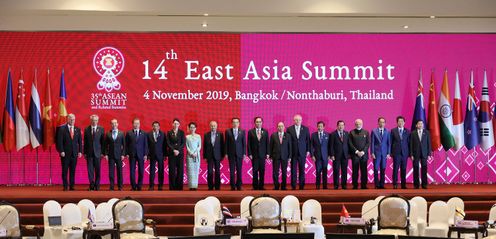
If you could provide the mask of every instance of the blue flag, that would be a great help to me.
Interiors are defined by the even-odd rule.
[[[471,75],[471,79],[467,99],[466,111],[465,115],[464,126],[464,135],[465,145],[468,150],[472,149],[479,144],[479,127],[477,119],[477,109],[475,99],[473,72],[472,70]]]
[[[419,120],[423,120],[424,125],[427,125],[425,110],[424,105],[423,89],[422,76],[422,72],[420,69],[420,75],[418,83],[418,89],[417,93],[415,106],[414,113],[412,120],[412,125],[411,130],[415,130],[416,128],[416,124]]]

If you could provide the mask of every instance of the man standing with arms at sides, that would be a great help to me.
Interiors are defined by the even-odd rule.
[[[273,174],[274,190],[279,190],[280,187],[282,190],[286,190],[287,173],[286,172],[288,165],[288,163],[291,157],[292,151],[291,137],[284,132],[285,127],[283,122],[279,122],[277,126],[277,131],[271,135],[270,142],[270,157],[272,161],[273,169]],[[282,180],[281,184],[279,184],[279,174],[281,172]]]
[[[148,142],[150,158],[150,168],[149,187],[148,191],[153,191],[155,182],[155,167],[158,166],[158,189],[159,191],[163,190],[164,172],[164,164],[166,148],[166,137],[164,133],[160,129],[160,124],[157,120],[152,123],[152,131],[148,135]]]
[[[67,123],[57,128],[56,148],[60,155],[62,167],[62,172],[63,190],[65,191],[69,190],[74,191],[75,179],[75,173],[77,162],[77,158],[80,158],[82,155],[82,145],[81,132],[79,128],[75,126],[75,114],[69,114],[67,118]],[[69,170],[69,181],[68,183],[67,174]]]
[[[208,182],[208,190],[220,190],[220,162],[225,156],[224,139],[222,134],[217,131],[217,121],[211,121],[209,125],[211,130],[204,134],[203,145],[204,154],[203,155],[208,164],[207,180]],[[215,182],[214,179],[214,169],[215,171]]]
[[[368,131],[363,129],[363,122],[361,119],[355,120],[355,129],[350,132],[349,143],[350,150],[352,155],[352,173],[353,189],[358,189],[358,177],[360,173],[361,179],[361,189],[367,189],[367,179],[368,181],[367,172],[367,168],[368,152],[370,144],[370,137]]]
[[[337,120],[337,128],[330,136],[330,156],[333,163],[333,173],[334,189],[339,189],[339,175],[341,171],[341,183],[342,189],[347,189],[347,181],[348,159],[350,158],[349,141],[349,135],[347,131],[345,131],[345,122],[342,120]]]
[[[252,161],[253,179],[253,190],[265,190],[264,186],[265,164],[265,160],[269,158],[269,137],[267,129],[262,128],[263,120],[261,117],[255,117],[254,121],[255,127],[248,132],[248,153],[249,157]]]
[[[172,129],[167,134],[167,145],[168,153],[169,179],[169,190],[183,190],[184,164],[184,150],[186,139],[185,132],[179,129],[180,123],[179,119],[175,118],[172,122]]]
[[[410,134],[409,130],[404,127],[405,123],[405,120],[403,116],[398,116],[396,119],[397,123],[397,127],[391,130],[391,151],[393,159],[393,170],[392,181],[394,189],[398,188],[397,184],[398,176],[398,170],[400,170],[401,182],[401,189],[407,189],[406,184],[406,176],[407,160],[410,155],[409,145],[410,143]]]
[[[316,189],[320,189],[320,184],[322,180],[323,189],[328,189],[327,184],[327,170],[329,157],[329,133],[324,131],[325,125],[324,121],[319,121],[317,124],[318,131],[313,133],[311,137],[311,141],[312,151],[311,149],[312,160],[314,161],[316,169]]]
[[[126,143],[126,152],[129,159],[130,166],[130,182],[131,180],[132,191],[141,191],[143,182],[144,170],[144,161],[147,160],[148,150],[147,137],[145,132],[140,129],[140,120],[136,117],[133,121],[133,129],[127,132],[125,141]],[[138,181],[136,181],[135,172],[137,164],[138,168]]]
[[[108,161],[109,169],[109,180],[110,186],[109,190],[114,191],[114,170],[116,170],[118,189],[120,191],[122,190],[123,184],[122,162],[126,153],[125,146],[125,137],[124,132],[118,130],[118,123],[117,119],[111,119],[111,129],[106,135],[104,141],[104,150],[105,157]]]
[[[410,136],[410,148],[411,150],[410,155],[413,159],[413,166],[414,188],[418,189],[420,184],[419,181],[419,163],[421,166],[421,184],[423,189],[427,189],[428,180],[427,177],[427,161],[429,156],[431,156],[432,149],[431,148],[431,141],[430,134],[428,130],[424,129],[424,125],[422,120],[418,120],[416,123],[416,130],[413,131]]]
[[[232,128],[225,131],[226,149],[225,151],[227,154],[229,162],[230,174],[230,179],[231,191],[238,190],[242,190],[242,166],[243,160],[246,155],[246,144],[245,131],[239,128],[240,122],[239,118],[234,117],[232,120]]]
[[[103,127],[99,126],[98,123],[99,117],[96,115],[90,115],[91,124],[84,131],[84,154],[87,161],[87,168],[89,183],[90,183],[88,191],[94,190],[98,191],[100,187],[100,180],[102,149],[104,137],[105,133]]]
[[[299,189],[302,190],[304,189],[305,181],[305,171],[306,157],[310,155],[311,146],[310,141],[310,136],[309,129],[305,126],[302,125],[302,116],[298,114],[294,116],[294,124],[288,128],[287,133],[291,136],[292,148],[291,173],[291,185],[293,190],[297,189],[296,188],[297,178],[297,173],[299,177]]]
[[[374,129],[371,138],[371,151],[372,157],[374,161],[374,183],[376,189],[385,189],[384,185],[385,181],[385,177],[386,161],[390,156],[391,144],[390,133],[385,127],[386,122],[384,117],[378,117],[378,128]]]

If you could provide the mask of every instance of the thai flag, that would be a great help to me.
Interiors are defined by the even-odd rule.
[[[10,68],[8,74],[6,93],[5,105],[3,117],[3,123],[2,127],[3,131],[3,141],[4,147],[6,151],[10,152],[15,149],[16,144],[15,133],[15,124],[14,107],[12,87],[12,82]]]
[[[43,134],[43,130],[41,118],[41,109],[40,98],[38,92],[36,71],[35,69],[35,74],[31,90],[31,95],[29,113],[29,117],[30,139],[32,148],[36,148],[42,144]]]

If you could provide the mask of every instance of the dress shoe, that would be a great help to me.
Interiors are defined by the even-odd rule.
[[[363,186],[360,188],[365,190],[369,188],[366,186]]]
[[[334,186],[334,190],[338,190],[339,188],[339,186]]]
[[[119,187],[118,190],[121,191],[124,189],[121,187]]]
[[[394,184],[393,189],[397,189],[398,187],[399,186],[395,185]]]
[[[422,186],[422,189],[427,189],[427,186]]]
[[[279,190],[279,187],[274,187],[273,190]]]
[[[242,189],[242,187],[240,186],[236,188],[238,189],[236,190],[241,191]]]
[[[261,190],[263,191],[266,190],[264,187],[262,187],[258,189]]]
[[[286,191],[288,189],[286,187],[282,187],[281,190]]]
[[[151,185],[148,189],[148,191],[154,191],[154,187],[152,186]]]
[[[163,191],[163,187],[161,186],[159,186],[158,189],[159,191]]]
[[[316,190],[320,190],[320,186],[316,186]]]
[[[353,189],[356,190],[358,189],[358,186],[353,186]]]
[[[114,187],[111,186],[109,189],[110,191],[114,191]]]
[[[419,186],[414,186],[415,189],[419,189]]]
[[[230,190],[232,191],[234,191],[237,190],[233,187],[232,186]]]
[[[342,189],[345,190],[347,189],[347,186],[342,186]]]
[[[70,191],[74,191],[75,189],[72,185],[69,189]]]
[[[401,186],[401,189],[407,189],[407,187],[405,186]]]
[[[65,187],[64,186],[63,191],[68,191],[68,189],[69,188]]]
[[[323,186],[323,189],[326,190],[329,188],[327,186]]]

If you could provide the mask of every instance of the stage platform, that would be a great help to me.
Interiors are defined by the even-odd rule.
[[[77,203],[80,199],[87,198],[96,203],[102,202],[114,197],[119,198],[129,196],[142,202],[145,207],[145,217],[155,219],[157,223],[159,235],[175,236],[184,235],[192,235],[194,219],[194,206],[196,202],[208,196],[215,196],[236,215],[240,214],[239,204],[242,198],[249,195],[256,196],[263,194],[268,194],[280,200],[287,195],[294,195],[299,198],[301,204],[308,199],[316,199],[322,204],[323,222],[327,233],[336,232],[336,226],[338,222],[342,203],[346,206],[352,217],[359,217],[363,202],[381,195],[398,194],[410,199],[415,196],[424,196],[429,203],[438,200],[447,201],[450,197],[457,196],[462,198],[465,202],[466,218],[472,220],[487,221],[491,206],[496,202],[496,185],[430,185],[428,189],[412,189],[413,185],[408,185],[409,189],[392,189],[392,185],[387,185],[385,189],[354,190],[350,189],[344,190],[315,190],[313,185],[307,185],[307,189],[301,190],[273,191],[275,190],[254,191],[246,184],[243,191],[230,191],[228,186],[224,185],[221,191],[208,191],[205,185],[201,185],[199,191],[190,191],[186,188],[182,191],[130,191],[130,187],[126,186],[123,191],[108,191],[108,186],[103,185],[101,191],[87,191],[87,185],[80,185],[76,187],[76,191],[62,191],[62,186],[0,186],[0,199],[15,204],[20,211],[22,224],[28,224],[43,225],[42,206],[45,201],[53,199],[58,201],[62,204],[67,203]],[[272,185],[266,185],[267,190]]]

